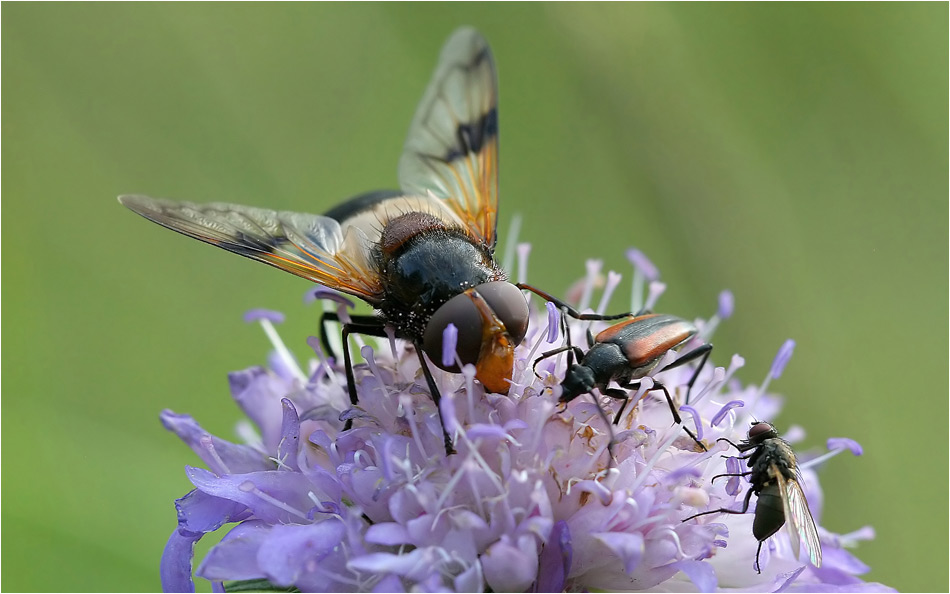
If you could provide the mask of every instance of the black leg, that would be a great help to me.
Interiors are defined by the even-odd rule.
[[[687,384],[688,388],[684,404],[688,404],[691,390],[700,372],[706,363],[710,353],[713,348],[713,344],[707,343],[681,356],[675,361],[659,371],[664,371],[675,368],[701,357],[702,358]]]
[[[722,508],[699,513],[690,516],[682,520],[682,523],[700,516],[718,513],[722,513],[740,515],[747,512],[753,492],[754,491],[750,488],[745,496],[743,506],[741,510],[734,510],[726,508]]]
[[[717,479],[723,477],[741,477],[751,475],[752,471],[741,473],[732,473],[722,474],[716,475],[712,477],[711,482],[713,482]]]
[[[442,418],[440,405],[441,395],[428,366],[422,351],[422,347],[421,343],[414,343],[415,348],[432,398],[436,406],[437,413],[439,418],[443,433],[446,455],[454,454],[455,452],[451,439],[447,432]]]
[[[613,421],[613,425],[617,425],[622,416],[629,399],[629,392],[624,390],[613,388],[610,388],[602,390],[603,394],[613,399],[622,400],[621,408],[615,416]]]
[[[583,314],[579,312],[571,306],[546,292],[529,285],[522,283],[515,284],[519,289],[526,290],[534,293],[546,301],[553,303],[560,309],[572,317],[579,320],[611,320],[632,317],[629,312],[611,315],[593,314]]]
[[[324,312],[320,320],[320,339],[326,356],[331,357],[338,361],[338,358],[330,346],[327,336],[327,322],[341,322],[339,315],[335,312]],[[351,323],[363,326],[377,326],[384,327],[382,322],[378,317],[371,315],[350,315]],[[377,334],[367,333],[376,336],[381,336]]]
[[[568,370],[573,364],[573,356],[576,356],[581,359],[583,355],[578,347],[573,347],[569,345],[565,345],[543,353],[534,361],[533,368],[536,377],[539,377],[536,371],[537,364],[542,360],[558,354],[562,352],[569,351]]]
[[[762,545],[764,541],[759,541],[759,542],[756,555],[755,567],[756,569],[758,574],[761,574],[761,570],[760,565],[759,558],[762,546]]]
[[[600,403],[595,396],[591,393],[591,397],[597,409],[600,416],[604,422],[609,435],[609,439],[607,448],[608,450],[608,470],[612,467],[614,458],[613,453],[613,449],[615,441],[615,438],[611,423]]]
[[[358,405],[358,396],[356,388],[355,378],[350,353],[348,346],[348,338],[351,333],[363,334],[373,336],[382,337],[386,335],[384,329],[384,324],[377,319],[373,317],[373,323],[367,324],[362,324],[354,322],[347,324],[343,324],[342,333],[344,364],[348,390],[351,402],[354,407]],[[348,430],[352,428],[352,417],[344,423],[344,430]]]
[[[664,394],[669,406],[675,424],[680,424],[685,432],[701,447],[703,451],[709,451],[706,447],[689,428],[685,426],[671,397],[667,389],[662,383],[656,382],[653,387],[648,390],[648,392],[657,390],[661,390]],[[640,387],[640,382],[634,382],[623,387],[629,390],[638,390]]]

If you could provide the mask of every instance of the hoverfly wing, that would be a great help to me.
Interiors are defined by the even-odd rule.
[[[222,203],[201,204],[152,198],[139,195],[126,195],[118,197],[121,203],[141,216],[172,230],[249,258],[268,264],[304,278],[361,298],[372,304],[378,303],[382,292],[378,276],[371,258],[371,242],[358,231],[345,233],[338,222],[330,217],[286,211],[279,211]]]
[[[496,241],[498,189],[498,150],[497,79],[493,57],[485,39],[473,28],[460,28],[450,37],[442,50],[437,68],[413,119],[399,165],[400,187],[409,195],[441,199],[448,205],[474,238],[493,249]]]
[[[816,567],[821,567],[822,553],[817,527],[811,513],[805,496],[798,480],[787,480],[782,491],[783,503],[785,507],[786,520],[789,525],[789,534],[796,533],[796,537],[803,542],[812,564]],[[795,547],[795,556],[798,556],[798,547]]]

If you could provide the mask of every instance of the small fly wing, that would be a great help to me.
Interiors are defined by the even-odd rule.
[[[264,209],[224,203],[201,204],[152,198],[139,195],[126,195],[118,197],[121,203],[138,214],[165,227],[207,243],[281,269],[301,277],[361,298],[374,305],[381,299],[382,291],[379,276],[373,263],[371,250],[374,245],[357,229],[344,231],[338,221],[326,216]]]
[[[798,559],[800,552],[800,544],[797,530],[791,527],[792,518],[788,493],[788,485],[795,481],[786,481],[780,469],[773,463],[770,468],[770,474],[772,479],[776,481],[782,502],[785,519],[785,523],[792,550],[793,556]]]
[[[796,533],[796,544],[798,538],[803,542],[812,564],[816,567],[821,567],[822,553],[817,527],[812,515],[803,491],[797,480],[787,480],[782,490],[789,533]],[[795,553],[798,557],[797,545]]]
[[[498,189],[498,145],[497,78],[493,57],[485,39],[473,28],[460,28],[450,37],[442,50],[437,68],[414,116],[399,164],[399,178],[401,189],[409,195],[438,198],[451,208],[473,238],[493,249],[496,241]]]

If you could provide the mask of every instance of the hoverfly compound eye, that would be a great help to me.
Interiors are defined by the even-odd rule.
[[[434,364],[445,371],[456,373],[460,372],[459,365],[444,366],[442,362],[443,358],[444,334],[446,328],[451,322],[457,329],[456,354],[463,365],[477,363],[481,348],[483,331],[482,326],[482,317],[472,299],[466,292],[453,297],[437,309],[430,319],[425,329],[423,339],[423,350]]]
[[[519,345],[524,338],[528,326],[529,312],[526,300],[520,289],[508,282],[502,281],[494,281],[477,286],[475,290],[485,299],[497,317],[504,325],[513,345]]]

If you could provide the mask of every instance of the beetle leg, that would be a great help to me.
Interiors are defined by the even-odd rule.
[[[580,313],[574,308],[546,292],[524,283],[517,283],[516,285],[519,289],[531,291],[546,301],[549,301],[572,317],[579,320],[594,320],[596,321],[622,319],[627,317],[631,317],[631,313],[627,312],[620,314],[609,315]]]
[[[613,399],[622,400],[621,406],[613,421],[613,425],[617,425],[622,417],[626,406],[629,401],[629,392],[624,390],[613,388],[601,390],[603,394]]]
[[[657,382],[648,391],[662,390],[666,398],[675,423],[680,425],[687,434],[701,447],[703,451],[709,451],[706,447],[697,437],[692,430],[687,427],[683,423],[681,418],[669,392],[662,383]],[[623,386],[629,390],[638,390],[640,387],[640,382],[634,382]]]
[[[706,343],[687,353],[681,356],[675,361],[659,371],[664,371],[675,368],[701,357],[702,358],[699,364],[696,368],[687,384],[687,391],[685,400],[685,404],[688,404],[691,390],[700,372],[707,362],[710,353],[714,346],[710,343]]]

